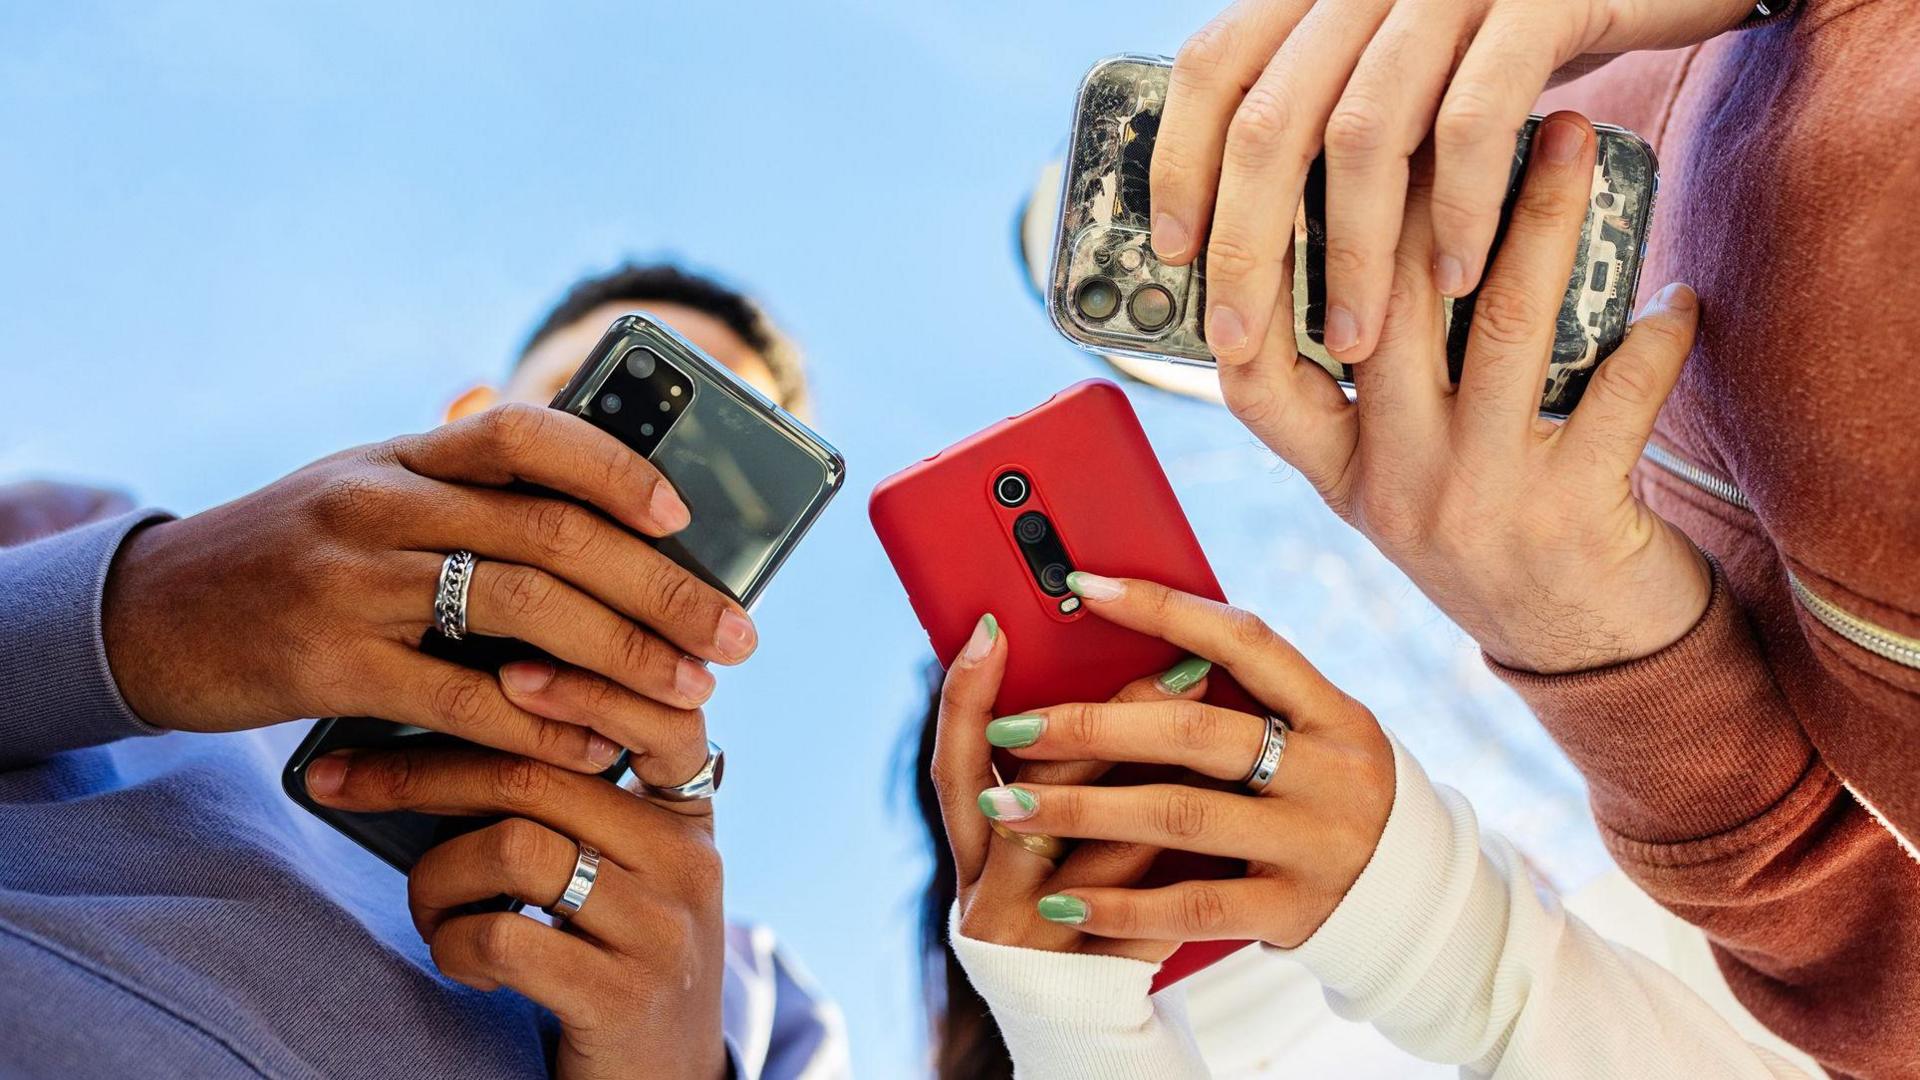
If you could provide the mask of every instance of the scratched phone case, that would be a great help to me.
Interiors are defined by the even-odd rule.
[[[996,705],[996,716],[1071,702],[1104,702],[1129,682],[1170,668],[1187,654],[1177,647],[1080,612],[1062,613],[1062,597],[1045,592],[1012,533],[1011,523],[1031,507],[1048,515],[1074,568],[1114,576],[1138,577],[1218,600],[1226,599],[1123,392],[1110,381],[1090,380],[1068,388],[1033,410],[1003,421],[881,482],[870,499],[870,517],[942,666],[957,656],[982,613],[993,612],[1009,644],[1007,668]],[[1156,991],[1242,947],[1246,942],[1202,942],[1186,945],[1164,964],[1154,983]],[[1156,865],[1151,881],[1238,876],[1241,864],[1185,853],[1169,853]],[[1226,673],[1216,668],[1204,700],[1224,707],[1265,714]],[[1032,481],[1029,501],[1015,510],[995,498],[993,482],[1008,470],[1022,471]],[[1103,782],[1143,782],[1154,773],[1145,767],[1121,766]],[[1018,761],[1002,754],[995,761],[1009,777]]]
[[[1144,56],[1116,56],[1097,63],[1085,77],[1076,100],[1046,300],[1055,327],[1074,344],[1096,352],[1206,365],[1214,362],[1204,338],[1205,270],[1159,263],[1149,244],[1149,167],[1169,82],[1170,60]],[[1596,368],[1623,340],[1632,315],[1658,183],[1657,161],[1648,143],[1625,129],[1596,123],[1598,146],[1591,202],[1557,326],[1555,343],[1539,411],[1562,418],[1573,410]],[[1323,159],[1315,158],[1296,217],[1294,315],[1297,349],[1351,389],[1350,373],[1324,349],[1326,183]],[[1447,350],[1451,376],[1458,382],[1476,292],[1450,304]],[[1538,117],[1526,123],[1517,145],[1496,250],[1516,195]]]

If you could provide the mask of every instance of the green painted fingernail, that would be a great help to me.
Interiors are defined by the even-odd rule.
[[[990,788],[982,792],[978,798],[978,804],[983,814],[992,819],[1008,821],[1020,821],[1032,816],[1038,802],[1031,792],[1018,787],[1006,786]]]
[[[1065,895],[1055,894],[1042,897],[1036,904],[1038,913],[1041,917],[1055,923],[1078,925],[1086,922],[1089,914],[1088,905],[1080,899]]]
[[[1170,695],[1177,695],[1183,693],[1195,685],[1208,675],[1213,665],[1211,661],[1195,656],[1190,656],[1171,667],[1158,678],[1157,685],[1161,690]]]
[[[986,738],[991,745],[1003,748],[1018,748],[1030,746],[1040,738],[1047,726],[1044,715],[1026,714],[993,720],[986,726]]]
[[[981,616],[981,622],[984,626],[987,632],[989,641],[997,639],[999,632],[999,628],[995,616],[991,613],[986,613]]]

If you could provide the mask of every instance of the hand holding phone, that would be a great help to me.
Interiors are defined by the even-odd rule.
[[[1070,583],[1091,617],[1161,640],[1212,663],[1252,695],[1252,708],[1223,707],[1146,684],[1110,703],[1064,702],[987,724],[987,738],[1024,763],[1071,762],[1129,763],[1173,768],[1160,783],[1119,786],[1019,779],[987,789],[980,802],[997,822],[1017,833],[1091,842],[1044,879],[1029,860],[981,857],[987,838],[957,810],[956,865],[962,869],[962,931],[979,940],[1002,940],[968,929],[967,866],[974,866],[979,906],[988,907],[1010,890],[1070,944],[1032,946],[1159,959],[1175,944],[1244,937],[1290,948],[1303,943],[1331,914],[1373,856],[1394,802],[1395,770],[1391,744],[1368,710],[1327,681],[1287,642],[1248,612],[1146,580],[1110,578],[1079,572]],[[978,711],[974,683],[990,681],[1004,650],[996,648],[970,663],[965,652],[950,674],[940,736],[953,744],[940,772],[943,802],[958,804],[987,776],[985,753],[965,729]],[[1139,887],[1140,851],[1195,851],[1244,863],[1247,873],[1235,879],[1178,879]],[[991,913],[981,913],[975,924],[998,931]]]
[[[872,494],[869,514],[936,655],[951,673],[988,613],[1007,644],[995,652],[991,707],[968,709],[974,739],[985,741],[984,722],[1066,702],[1103,702],[1187,660],[1187,653],[1171,642],[1087,614],[1068,581],[1079,570],[1152,578],[1197,595],[1225,599],[1124,393],[1110,381],[1090,380],[1066,389],[1039,407],[995,425],[883,481]],[[1163,882],[1236,876],[1244,869],[1237,862],[1174,850],[1155,858],[1144,880]],[[1165,986],[1244,945],[1243,941],[1192,943],[1165,960],[1155,986]],[[1201,689],[1205,702],[1257,713],[1261,708],[1227,674],[1214,674]],[[1122,766],[1102,776],[1101,783],[1129,783],[1156,778],[1136,767]],[[1019,760],[1003,752],[996,757],[1003,777],[1017,784],[1024,775]],[[1035,934],[1045,935],[1030,905],[1021,913]],[[979,686],[977,672],[962,684]],[[995,838],[988,851],[1009,845]]]
[[[492,824],[447,840],[423,854],[410,874],[408,896],[413,922],[443,974],[480,992],[509,987],[553,1012],[563,1028],[554,1063],[558,1078],[633,1075],[639,1061],[646,1076],[710,1079],[724,1074],[722,870],[708,802],[663,805],[594,778],[529,759],[472,748],[366,750],[349,760],[324,759],[309,769],[313,791],[330,809],[367,815],[401,813],[455,814]],[[549,908],[561,899],[584,845],[599,853],[589,898],[570,919],[577,933],[492,908],[498,895]]]
[[[475,550],[468,637],[455,641],[410,622],[397,631],[416,635],[408,651],[433,657],[457,672],[458,685],[507,699],[509,707],[600,739],[589,768],[616,780],[624,770],[623,747],[640,750],[639,779],[656,787],[682,784],[708,760],[703,716],[698,711],[714,684],[700,660],[736,663],[752,651],[756,637],[745,613],[838,489],[845,467],[831,447],[664,325],[641,314],[616,320],[549,409],[515,408],[523,424],[589,433],[601,457],[550,453],[537,475],[505,472],[482,457],[468,465],[499,485],[520,481],[541,486],[503,493],[556,567],[517,565],[512,552],[496,552],[446,530],[426,551]],[[412,812],[357,814],[315,803],[307,791],[305,769],[328,753],[403,745],[458,746],[469,731],[370,709],[367,715],[323,719],[289,761],[282,779],[288,795],[400,870],[408,870],[429,847],[486,821]],[[669,527],[637,538],[567,497],[574,470],[588,471],[599,488],[631,502],[643,477],[668,486],[679,509]],[[423,613],[434,591],[423,581]],[[702,639],[669,628],[695,627]]]

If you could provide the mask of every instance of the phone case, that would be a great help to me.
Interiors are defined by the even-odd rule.
[[[659,550],[749,608],[844,483],[843,457],[816,434],[659,321],[638,313],[617,319],[552,403],[609,431],[646,456],[672,483],[693,512],[692,524],[674,536],[652,541]],[[374,814],[347,813],[320,805],[307,796],[304,777],[307,763],[334,750],[378,747],[466,745],[454,736],[365,717],[319,719],[283,770],[283,788],[292,799],[404,873],[429,849],[454,836],[498,819],[445,817],[406,811]],[[430,629],[420,647],[430,655],[490,672],[510,660],[544,657],[540,651],[519,641],[473,635],[456,642]],[[626,771],[625,755],[601,776],[617,783]],[[518,906],[506,897],[493,907]]]
[[[1047,305],[1056,328],[1072,342],[1091,351],[1206,365],[1214,363],[1204,337],[1205,281],[1203,265],[1161,265],[1149,245],[1149,168],[1172,65],[1166,58],[1126,55],[1101,60],[1084,78],[1077,97],[1053,251]],[[1620,127],[1597,124],[1598,149],[1588,221],[1572,271],[1540,408],[1542,414],[1565,417],[1576,405],[1596,367],[1624,338],[1637,291],[1658,184],[1656,156],[1644,140]],[[1309,172],[1296,222],[1294,315],[1298,352],[1324,367],[1351,391],[1350,372],[1324,348],[1325,280],[1325,161],[1317,158]],[[1475,293],[1449,304],[1448,356],[1453,378],[1459,377]],[[1528,121],[1517,144],[1506,204],[1511,208],[1539,118]],[[1507,225],[1504,210],[1495,250]]]
[[[1031,411],[1012,417],[880,482],[869,499],[872,522],[942,666],[958,655],[982,613],[993,613],[1011,646],[996,709],[998,716],[1069,702],[1102,702],[1132,680],[1167,669],[1186,655],[1177,647],[1077,611],[1062,611],[1063,596],[1046,590],[1013,535],[1012,524],[1032,507],[1048,516],[1074,569],[1153,580],[1198,595],[1224,600],[1221,589],[1123,392],[1112,382],[1092,379],[1068,388]],[[1242,947],[1245,942],[1204,942],[1185,946],[1161,967],[1156,990]],[[1227,861],[1171,852],[1154,871],[1158,880],[1237,875],[1245,868]],[[1205,700],[1226,707],[1265,714],[1225,672],[1214,673]],[[1009,509],[994,496],[995,480],[1011,470],[1031,479],[1028,503]],[[1109,781],[1139,780],[1141,769],[1109,773]],[[1003,774],[1017,767],[1017,759],[1000,758]]]

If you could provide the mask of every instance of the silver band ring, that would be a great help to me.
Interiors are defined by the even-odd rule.
[[[466,636],[468,595],[477,559],[471,551],[461,550],[448,555],[443,563],[439,577],[434,604],[434,624],[441,634],[457,642]]]
[[[578,844],[578,853],[572,874],[559,900],[544,910],[553,918],[556,925],[563,924],[577,913],[588,898],[597,879],[601,858],[599,850],[583,842]]]
[[[1288,729],[1285,723],[1277,717],[1268,716],[1263,744],[1250,771],[1242,783],[1251,792],[1256,795],[1264,793],[1276,774],[1285,753]]]
[[[672,786],[656,786],[640,781],[638,785],[643,796],[669,802],[687,802],[711,799],[719,790],[724,772],[725,759],[723,750],[715,743],[708,739],[708,758],[697,773],[685,783]]]

